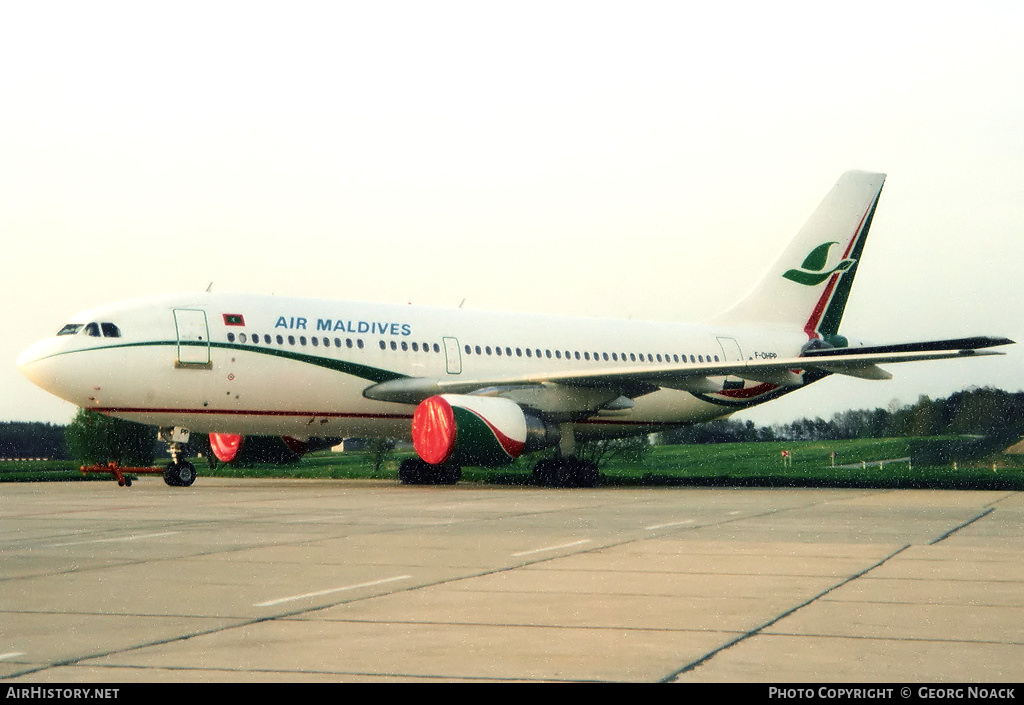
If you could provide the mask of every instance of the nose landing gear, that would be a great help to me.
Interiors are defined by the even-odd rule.
[[[185,487],[192,485],[196,478],[196,469],[191,463],[181,457],[187,448],[190,435],[189,430],[181,427],[160,428],[158,432],[159,439],[167,444],[172,460],[165,468],[163,473],[165,482],[168,486]]]

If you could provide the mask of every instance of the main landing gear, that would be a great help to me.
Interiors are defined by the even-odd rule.
[[[569,457],[553,457],[540,460],[534,467],[532,472],[535,483],[540,486],[551,487],[595,487],[598,483],[600,474],[596,463],[571,456]]]
[[[439,485],[455,485],[461,477],[461,467],[449,464],[433,465],[419,458],[411,458],[401,461],[398,474],[401,484]]]
[[[167,485],[177,487],[186,487],[192,485],[196,478],[196,470],[193,464],[181,457],[187,448],[190,435],[189,430],[179,427],[159,429],[158,434],[159,439],[167,443],[172,460],[164,469],[164,480]]]
[[[532,471],[534,484],[544,487],[596,487],[600,480],[600,472],[595,462],[578,458],[575,454],[575,440],[571,423],[563,423],[561,427],[557,455],[545,458],[537,462]],[[461,468],[453,464],[433,465],[417,457],[404,460],[400,465],[398,475],[402,484],[434,485],[451,485],[457,483],[461,476]]]
[[[539,461],[534,467],[532,473],[535,484],[545,487],[595,487],[599,481],[600,474],[596,463],[572,457],[565,458],[551,457]],[[408,458],[401,463],[398,474],[401,483],[412,485],[452,485],[457,483],[461,476],[461,467],[452,465],[432,465],[418,458]]]
[[[562,423],[559,429],[558,451],[556,456],[543,459],[536,463],[532,472],[535,483],[540,486],[549,487],[594,487],[599,483],[600,475],[597,463],[576,457],[576,447],[573,423]]]

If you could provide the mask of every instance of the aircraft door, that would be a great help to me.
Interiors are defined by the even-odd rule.
[[[728,362],[742,362],[744,360],[741,349],[736,339],[729,337],[717,337],[717,340],[723,352],[724,360]],[[743,389],[747,383],[741,378],[731,375],[726,377],[723,383],[723,391],[728,390]]]
[[[461,354],[458,341],[455,337],[443,337],[443,341],[446,360],[446,370],[448,374],[461,374],[462,369],[461,364]]]
[[[173,309],[177,334],[177,355],[175,366],[181,368],[194,367],[209,368],[211,364],[208,325],[205,311],[194,309]]]
[[[744,358],[739,345],[736,339],[729,337],[718,337],[717,339],[724,355],[724,359],[729,362],[743,362]]]

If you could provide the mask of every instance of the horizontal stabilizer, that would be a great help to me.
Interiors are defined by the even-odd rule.
[[[818,368],[827,372],[869,380],[889,380],[893,378],[892,374],[873,364],[860,366],[839,366],[819,365]]]
[[[1015,343],[1007,338],[998,338],[982,336],[927,342],[917,342],[878,346],[863,346],[843,348],[822,348],[804,351],[803,357],[815,358],[820,357],[837,357],[853,355],[873,355],[897,353],[918,353],[948,351],[958,351],[965,356],[975,350]]]

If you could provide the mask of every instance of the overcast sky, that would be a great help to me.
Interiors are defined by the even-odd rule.
[[[241,291],[466,307],[683,321],[707,318],[739,298],[787,243],[842,172],[855,167],[889,174],[841,332],[880,343],[994,333],[1024,341],[1024,4],[1017,2],[534,2],[33,2],[0,5],[0,212],[8,325],[2,339],[0,419],[69,421],[75,409],[29,384],[13,367],[17,354],[35,340],[52,334],[77,310],[119,298],[186,290]],[[767,423],[945,395],[976,383],[1024,389],[1022,351],[999,358],[891,366],[894,382],[832,378],[740,417]]]

